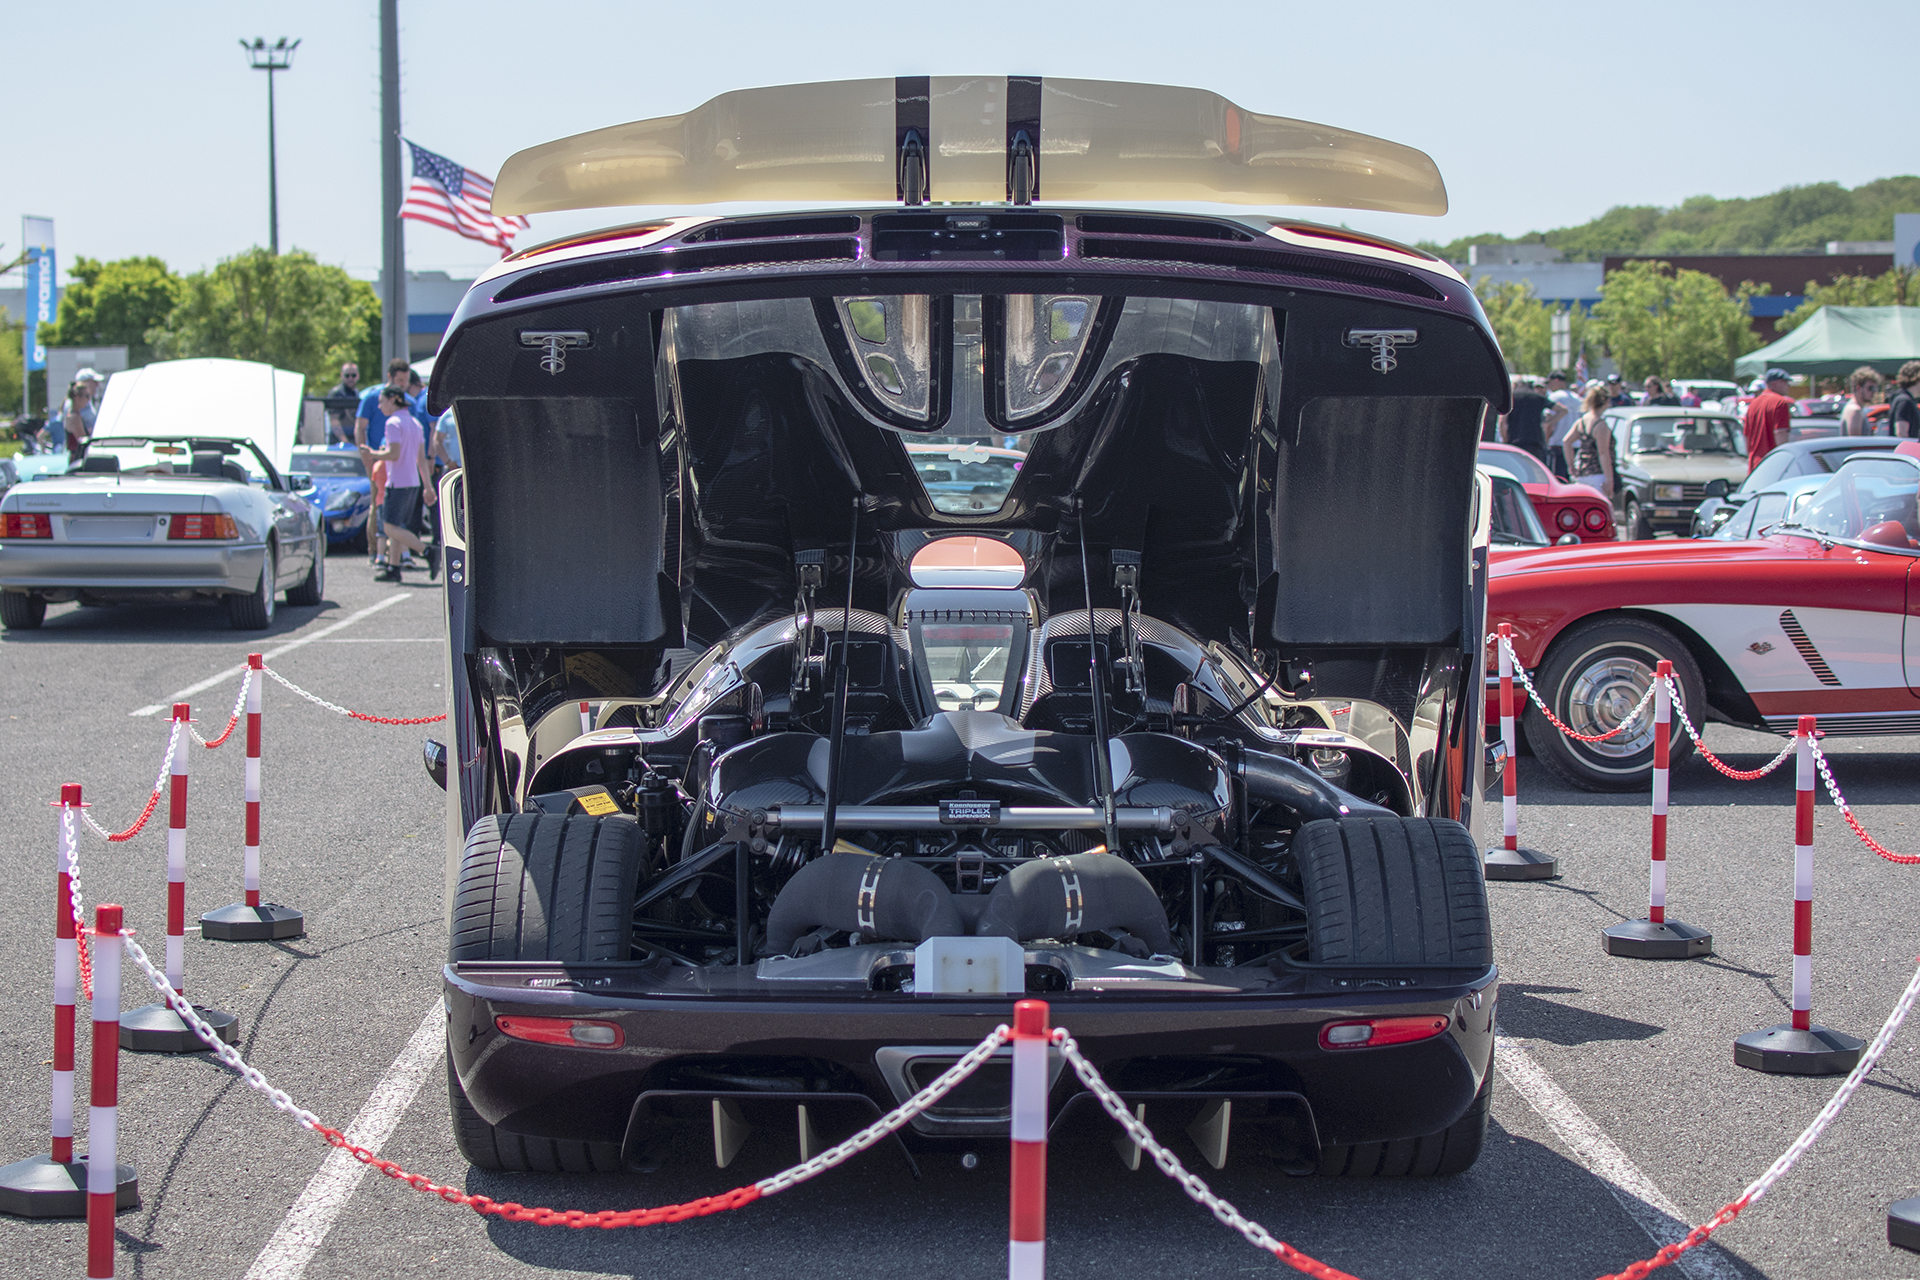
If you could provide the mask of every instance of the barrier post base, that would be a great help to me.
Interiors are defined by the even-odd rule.
[[[1656,959],[1692,959],[1712,954],[1712,935],[1710,931],[1670,919],[1659,924],[1644,919],[1619,923],[1603,930],[1603,944],[1606,954],[1631,958]]]
[[[1797,1029],[1788,1024],[1780,1024],[1763,1030],[1747,1033],[1736,1040],[1734,1054],[1735,1065],[1767,1073],[1816,1076],[1845,1075],[1857,1065],[1864,1047],[1863,1040],[1817,1025],[1808,1030]]]
[[[60,1163],[43,1154],[0,1167],[0,1212],[18,1217],[44,1219],[59,1218],[84,1219],[86,1215],[87,1187],[87,1163],[83,1160]],[[116,1165],[116,1210],[140,1208],[137,1176],[132,1165]]]
[[[123,1013],[119,1025],[119,1044],[122,1049],[131,1052],[172,1053],[204,1052],[208,1047],[168,1004],[152,1004]],[[221,1040],[230,1045],[237,1043],[239,1019],[234,1015],[195,1004],[194,1010],[213,1027]]]
[[[275,940],[299,937],[305,935],[304,916],[300,911],[279,904],[267,903],[256,907],[235,903],[201,915],[201,935],[204,939],[230,941],[252,941]]]
[[[1920,1196],[1896,1202],[1889,1207],[1887,1222],[1887,1238],[1890,1245],[1913,1251],[1920,1252]]]
[[[1524,846],[1510,851],[1503,846],[1486,850],[1483,859],[1485,879],[1489,881],[1528,881],[1558,878],[1558,858]]]

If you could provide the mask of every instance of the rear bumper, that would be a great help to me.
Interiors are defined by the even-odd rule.
[[[116,591],[146,593],[161,591],[250,592],[257,586],[264,558],[264,544],[182,542],[143,546],[11,541],[0,545],[0,588],[35,592],[73,590],[108,595]]]
[[[688,1100],[700,1115],[713,1097],[791,1106],[809,1087],[840,1101],[869,1102],[868,1120],[900,1102],[899,1046],[969,1048],[1010,1017],[1014,997],[916,996],[891,993],[718,997],[661,995],[662,977],[631,966],[469,962],[443,969],[451,1061],[472,1105],[489,1123],[527,1136],[644,1146],[648,1123]],[[1296,1096],[1320,1145],[1407,1139],[1443,1129],[1465,1113],[1491,1065],[1497,970],[1476,970],[1314,970],[1277,982],[1271,990],[1225,994],[1050,994],[1051,1019],[1071,1031],[1088,1057],[1125,1097],[1154,1080],[1156,1107],[1169,1106],[1167,1061],[1234,1063],[1235,1088],[1209,1088],[1203,1069],[1181,1088],[1192,1098]],[[1449,1031],[1422,1043],[1327,1051],[1318,1044],[1322,1024],[1350,1017],[1449,1016]],[[619,1024],[625,1043],[619,1050],[543,1045],[510,1038],[495,1029],[500,1015],[592,1018]],[[742,1085],[777,1060],[813,1062],[817,1083],[795,1089],[791,1080]],[[1054,1116],[1091,1116],[1076,1078],[1064,1071],[1055,1080],[1050,1110]],[[965,1125],[968,1140],[1007,1131],[1004,1117],[983,1115]],[[921,1142],[950,1135],[921,1128]]]

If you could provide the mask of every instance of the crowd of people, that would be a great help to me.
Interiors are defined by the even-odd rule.
[[[406,359],[397,356],[388,362],[386,380],[380,387],[362,391],[357,363],[342,364],[339,383],[327,392],[330,446],[356,449],[366,466],[374,489],[367,540],[369,556],[377,581],[400,582],[404,568],[415,567],[414,555],[422,557],[431,577],[437,578],[440,569],[439,546],[429,539],[428,509],[436,502],[436,480],[445,470],[460,466],[457,427],[451,410],[434,420],[427,411],[425,383]]]

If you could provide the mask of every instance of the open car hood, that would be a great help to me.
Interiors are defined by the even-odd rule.
[[[195,437],[252,441],[276,468],[285,472],[297,437],[305,375],[258,362],[216,358],[196,358],[156,363],[111,374],[94,431],[94,436]]]

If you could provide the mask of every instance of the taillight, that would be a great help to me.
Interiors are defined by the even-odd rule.
[[[1572,531],[1576,529],[1581,521],[1579,515],[1572,507],[1562,507],[1557,513],[1555,518],[1558,526],[1565,531]]]
[[[605,1049],[620,1048],[624,1043],[624,1033],[618,1024],[606,1021],[548,1017],[502,1015],[495,1018],[496,1029],[509,1037],[534,1043]]]
[[[1319,1036],[1319,1044],[1323,1049],[1336,1050],[1410,1043],[1432,1038],[1444,1033],[1450,1025],[1450,1019],[1442,1014],[1412,1017],[1395,1017],[1330,1023],[1322,1027]]]
[[[41,513],[7,513],[0,516],[0,538],[51,539],[51,516]]]
[[[224,513],[217,514],[173,515],[170,519],[168,529],[168,540],[206,540],[233,539],[239,537],[234,518]]]
[[[1605,529],[1610,522],[1607,512],[1603,509],[1598,507],[1587,508],[1584,518],[1584,525],[1588,530],[1597,532]]]

